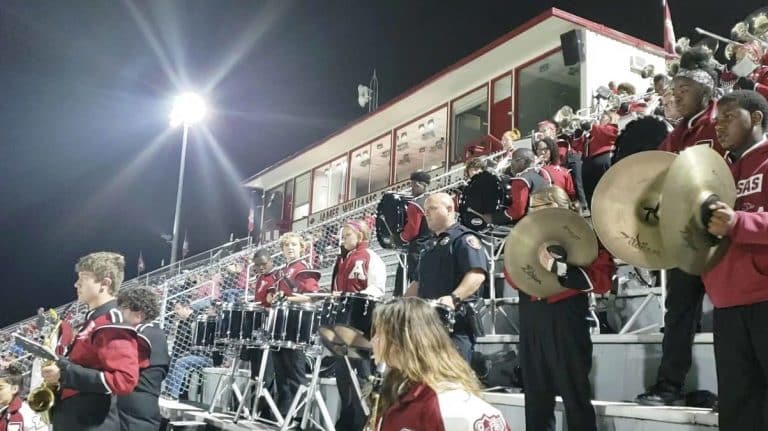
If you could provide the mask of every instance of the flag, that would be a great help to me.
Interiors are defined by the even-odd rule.
[[[189,252],[189,243],[187,237],[187,233],[185,230],[185,234],[182,247],[182,258],[186,257]]]
[[[146,268],[142,253],[141,250],[138,257],[137,268],[137,273],[140,274],[144,272]]]
[[[254,229],[255,225],[255,211],[253,207],[254,206],[251,206],[249,211],[248,218],[248,235],[251,235]]]
[[[669,7],[668,0],[662,0],[662,5],[664,9],[664,48],[667,53],[671,54],[675,54],[675,45],[676,41]]]

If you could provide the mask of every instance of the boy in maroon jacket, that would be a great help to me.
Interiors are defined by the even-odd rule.
[[[719,395],[719,427],[720,431],[766,429],[765,406],[768,399],[768,286],[768,214],[764,210],[768,203],[768,141],[764,135],[768,122],[768,101],[758,93],[748,90],[738,90],[724,96],[718,103],[716,131],[721,144],[727,150],[732,161],[731,169],[737,186],[737,198],[733,209],[721,201],[709,206],[713,213],[708,222],[708,232],[719,237],[728,237],[731,242],[723,259],[713,268],[702,276],[706,290],[714,306],[714,343]]]
[[[130,394],[138,384],[139,366],[137,336],[135,329],[123,322],[123,317],[117,307],[115,296],[124,276],[124,256],[115,253],[97,252],[81,258],[75,267],[78,277],[75,284],[78,300],[88,305],[89,310],[65,356],[61,357],[55,364],[43,367],[42,372],[45,382],[59,386],[55,404],[51,411],[52,426],[57,430],[79,430],[120,431],[116,397]]]

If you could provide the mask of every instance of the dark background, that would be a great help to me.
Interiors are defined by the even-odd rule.
[[[33,314],[38,306],[56,306],[73,299],[73,266],[78,256],[101,249],[120,251],[127,256],[127,278],[134,277],[140,249],[150,271],[171,251],[159,235],[171,232],[182,131],[168,129],[168,115],[172,96],[183,89],[205,90],[213,111],[205,123],[216,143],[195,130],[190,139],[180,234],[188,231],[192,255],[246,233],[248,198],[239,181],[336,130],[363,114],[356,101],[357,83],[367,83],[375,67],[380,81],[380,105],[552,6],[662,45],[662,9],[660,0],[564,1],[344,1],[166,0],[150,1],[0,0],[0,198],[0,326]],[[686,34],[696,41],[695,25],[723,34],[762,2],[670,0],[677,38]]]

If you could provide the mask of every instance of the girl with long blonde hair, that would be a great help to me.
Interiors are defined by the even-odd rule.
[[[414,297],[405,297],[378,306],[374,311],[373,332],[373,351],[377,363],[384,363],[389,369],[385,374],[379,406],[380,417],[377,421],[377,430],[382,431],[409,429],[421,430],[432,429],[444,429],[448,431],[470,431],[478,429],[510,430],[500,412],[481,398],[480,385],[473,371],[456,349],[438,315],[431,305],[422,299]]]

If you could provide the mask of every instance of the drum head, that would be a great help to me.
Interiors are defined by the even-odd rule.
[[[460,220],[463,225],[471,229],[478,231],[484,230],[487,226],[486,221],[480,215],[494,213],[501,209],[506,197],[506,191],[504,183],[500,177],[490,172],[482,171],[471,178],[462,195],[459,205],[459,210]]]
[[[386,249],[395,249],[403,247],[404,243],[400,238],[400,233],[402,232],[407,221],[406,208],[407,203],[410,201],[410,197],[395,193],[385,193],[382,197],[377,206],[376,227],[376,235],[380,245]]]

